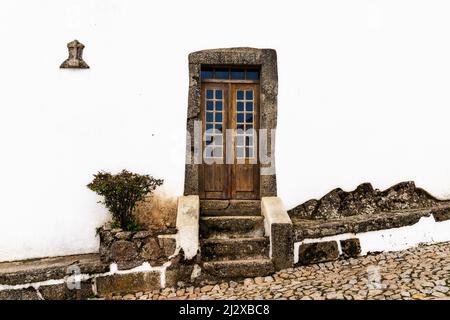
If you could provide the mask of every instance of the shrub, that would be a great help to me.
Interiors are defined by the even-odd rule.
[[[116,175],[106,172],[99,172],[95,174],[92,182],[87,185],[88,188],[100,195],[105,199],[98,202],[105,205],[111,214],[112,218],[113,227],[117,227],[127,231],[136,231],[142,228],[132,214],[133,210],[138,202],[144,200],[145,196],[153,192],[158,186],[162,185],[163,180],[154,178],[149,175],[141,175],[124,170]]]

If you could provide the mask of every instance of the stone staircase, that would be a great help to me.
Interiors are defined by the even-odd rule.
[[[260,201],[236,200],[205,200],[200,202],[200,237],[202,266],[203,272],[212,277],[229,278],[240,278],[264,276],[274,273],[274,266],[269,256],[269,238],[264,236],[264,219],[261,213]]]

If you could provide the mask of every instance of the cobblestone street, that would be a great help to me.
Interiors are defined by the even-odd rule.
[[[231,281],[199,287],[167,288],[150,292],[141,292],[119,296],[106,297],[110,299],[138,299],[142,300],[159,299],[295,299],[311,300],[332,299],[400,299],[406,300],[417,299],[450,299],[450,243],[444,243],[419,247],[399,252],[375,254],[355,259],[343,260],[284,270],[268,277],[248,279],[238,282]]]

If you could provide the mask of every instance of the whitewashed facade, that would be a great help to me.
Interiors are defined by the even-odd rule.
[[[166,181],[161,192],[169,198],[183,194],[188,76],[187,55],[200,49],[244,46],[277,49],[279,82],[276,154],[278,193],[288,209],[311,198],[318,198],[337,186],[350,191],[363,182],[371,182],[375,188],[385,189],[401,181],[411,180],[438,198],[450,197],[450,149],[448,120],[450,113],[450,43],[445,40],[450,26],[449,16],[450,4],[442,1],[431,4],[405,1],[328,1],[318,2],[228,1],[226,7],[212,1],[57,1],[5,0],[0,3],[0,68],[1,204],[0,261],[90,252],[96,251],[99,245],[94,230],[109,218],[95,194],[85,187],[98,170],[118,171],[123,168],[141,173],[149,173]],[[84,58],[91,68],[86,70],[65,70],[58,67],[67,57],[66,43],[76,38],[85,44]]]

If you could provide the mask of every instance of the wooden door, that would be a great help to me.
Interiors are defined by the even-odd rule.
[[[202,136],[202,164],[199,171],[199,180],[200,198],[205,199],[259,199],[259,166],[257,154],[257,134],[259,126],[259,85],[251,83],[231,83],[221,82],[219,83],[202,83],[201,102]]]

